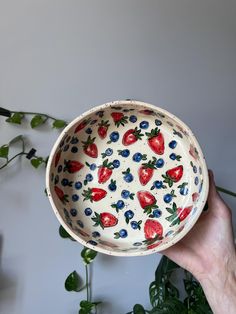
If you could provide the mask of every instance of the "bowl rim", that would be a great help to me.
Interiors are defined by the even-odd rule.
[[[84,112],[71,121],[63,130],[58,137],[53,146],[50,152],[47,164],[46,171],[46,190],[49,201],[56,216],[62,226],[68,233],[71,237],[81,244],[100,253],[115,256],[124,256],[128,257],[135,256],[142,256],[151,254],[161,252],[172,246],[181,240],[193,227],[202,213],[205,203],[206,203],[209,191],[209,181],[208,170],[205,158],[203,152],[199,143],[197,139],[191,129],[181,120],[173,114],[166,110],[155,105],[141,101],[130,99],[125,100],[118,100],[105,103],[101,105],[96,106]],[[203,176],[205,180],[205,190],[203,199],[201,204],[199,204],[199,208],[197,212],[189,225],[185,227],[183,231],[175,236],[172,240],[167,243],[162,245],[160,251],[160,247],[158,246],[152,249],[148,249],[144,251],[129,252],[117,251],[102,248],[88,243],[82,239],[71,230],[66,224],[59,213],[53,200],[50,189],[50,172],[52,165],[53,158],[58,146],[62,139],[74,124],[79,122],[85,117],[91,114],[100,110],[102,110],[115,105],[132,105],[145,107],[152,110],[161,112],[176,121],[188,131],[191,138],[196,146],[202,157],[202,163],[203,161],[202,170]]]

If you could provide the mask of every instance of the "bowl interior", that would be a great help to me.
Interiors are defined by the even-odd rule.
[[[93,109],[71,122],[58,139],[50,155],[47,170],[47,190],[50,201],[57,216],[64,228],[80,243],[101,252],[114,255],[140,255],[162,250],[168,247],[183,237],[193,226],[200,214],[205,203],[208,191],[208,178],[206,164],[200,148],[190,129],[173,115],[159,108],[143,103],[131,101],[121,101],[103,105]]]

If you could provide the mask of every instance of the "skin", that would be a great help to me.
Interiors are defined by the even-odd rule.
[[[201,215],[197,223],[189,233],[178,243],[172,247],[162,251],[162,253],[190,272],[195,276],[202,286],[206,296],[214,314],[220,314],[224,313],[231,314],[236,314],[236,254],[233,231],[232,218],[232,214],[230,209],[221,198],[216,189],[212,171],[209,171],[210,188],[208,198],[208,210]]]

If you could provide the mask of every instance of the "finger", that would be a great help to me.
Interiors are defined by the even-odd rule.
[[[211,208],[216,207],[218,203],[222,201],[216,189],[216,187],[214,178],[214,174],[213,174],[212,170],[210,170],[208,171],[209,175],[209,192],[207,201],[208,203],[208,207]]]

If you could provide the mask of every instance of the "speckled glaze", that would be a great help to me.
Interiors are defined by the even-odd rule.
[[[144,255],[164,250],[177,242],[192,228],[202,211],[208,194],[208,173],[204,157],[200,147],[193,133],[185,124],[172,114],[158,107],[138,101],[128,100],[111,102],[94,108],[81,115],[70,123],[63,131],[54,145],[49,158],[46,174],[46,186],[49,199],[53,209],[61,224],[72,237],[83,245],[103,253],[120,256]]]

